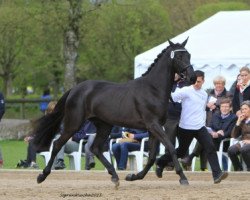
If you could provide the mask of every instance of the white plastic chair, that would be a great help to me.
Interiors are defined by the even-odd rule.
[[[104,152],[103,153],[104,157],[111,163],[113,163],[111,161],[113,153],[112,150],[112,144],[117,140],[115,139],[110,139],[109,144],[109,150]],[[116,169],[116,168],[114,165],[115,169]]]
[[[69,155],[70,163],[70,169],[75,169],[77,171],[81,170],[81,157],[85,157],[85,153],[83,152],[82,151],[82,146],[83,142],[87,142],[86,140],[82,139],[82,141],[80,140],[79,146],[81,142],[81,148],[80,150],[80,145],[78,151],[76,152],[74,152],[70,154],[66,154],[68,157]],[[111,159],[110,152],[108,151],[104,152],[103,153],[104,157],[111,163]],[[75,167],[76,166],[78,167]]]
[[[52,152],[53,148],[53,144],[55,140],[56,139],[53,139],[50,146],[49,151],[45,151],[37,153],[37,155],[39,155],[43,157],[46,165],[47,165],[50,159]]]
[[[128,155],[128,160],[130,168],[130,170],[134,171],[135,169],[135,164],[136,162],[137,171],[139,172],[143,170],[143,165],[144,157],[148,157],[148,152],[144,152],[145,142],[148,141],[148,137],[142,139],[141,144],[140,150],[136,151],[129,152]],[[117,169],[117,164],[115,158],[114,161],[114,168]],[[119,139],[116,139],[116,143],[118,143],[121,138],[117,138]],[[109,147],[112,149],[112,146]]]
[[[65,155],[69,157],[69,159],[70,169],[73,170],[80,171],[81,169],[81,163],[82,149],[82,145],[85,140],[83,139],[81,139],[79,143],[79,146],[78,151],[73,152],[69,154],[65,153]]]
[[[137,172],[139,172],[143,170],[143,165],[144,157],[147,157],[148,159],[148,152],[144,151],[145,143],[150,138],[146,137],[148,138],[143,138],[141,142],[141,146],[139,151],[133,151],[128,153],[128,157],[129,161],[130,169],[134,171],[135,170],[134,165],[135,167],[135,162],[137,167]]]
[[[223,152],[224,144],[225,142],[230,141],[231,144],[231,139],[233,138],[226,138],[224,139],[220,142],[219,151],[217,151],[217,153],[219,164],[221,169],[223,168],[222,159],[223,161],[223,156],[226,156],[228,160],[228,164],[230,159],[228,156],[227,152]],[[228,167],[228,172],[229,170],[229,165]],[[230,167],[231,169],[231,166]]]

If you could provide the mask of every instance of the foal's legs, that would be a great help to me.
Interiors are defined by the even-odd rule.
[[[188,185],[189,184],[187,179],[183,172],[183,171],[177,158],[176,152],[174,147],[170,140],[169,139],[166,135],[162,128],[159,124],[155,123],[153,123],[149,128],[149,130],[168,150],[171,156],[174,163],[175,168],[176,172],[180,177],[180,184],[184,185]]]
[[[153,165],[155,161],[156,157],[157,149],[157,147],[159,143],[157,139],[153,136],[150,133],[148,144],[149,153],[149,157],[146,165],[142,171],[136,174],[129,174],[126,176],[126,180],[129,181],[131,181],[143,179]]]
[[[116,188],[119,186],[119,178],[115,170],[113,165],[104,157],[103,152],[103,145],[107,140],[112,128],[113,127],[103,122],[98,121],[98,124],[96,121],[95,124],[97,131],[96,136],[93,145],[91,146],[91,150],[97,157],[105,167],[108,171],[108,172],[112,177],[111,176],[111,181],[114,183]]]

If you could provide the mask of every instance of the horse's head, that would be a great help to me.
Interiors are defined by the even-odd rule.
[[[175,44],[169,40],[168,41],[170,45],[170,58],[172,59],[172,63],[174,68],[174,72],[180,75],[181,78],[185,79],[192,84],[196,82],[196,76],[194,72],[194,70],[191,64],[190,65],[190,60],[191,56],[189,52],[185,49],[185,46],[187,42],[188,38],[181,44],[177,43],[178,44]]]

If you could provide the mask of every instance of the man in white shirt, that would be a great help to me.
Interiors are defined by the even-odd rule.
[[[202,88],[204,81],[204,72],[197,70],[195,73],[197,77],[195,84],[180,89],[173,93],[172,92],[172,97],[173,101],[182,103],[182,109],[180,121],[179,126],[179,146],[176,150],[178,158],[183,158],[185,155],[194,137],[204,148],[207,153],[208,160],[211,166],[214,183],[219,183],[228,176],[228,172],[223,172],[220,168],[216,151],[212,138],[207,131],[205,126],[206,116],[206,107],[208,95]],[[166,164],[173,159],[169,156],[166,160]]]

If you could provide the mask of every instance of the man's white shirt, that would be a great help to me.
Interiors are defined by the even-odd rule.
[[[196,90],[192,84],[191,86],[187,86],[179,89],[177,90],[173,93],[171,95],[174,102],[181,102],[182,104],[182,110],[179,125],[180,128],[192,130],[197,130],[205,126],[206,118],[206,107],[208,95],[207,94],[203,89]]]

